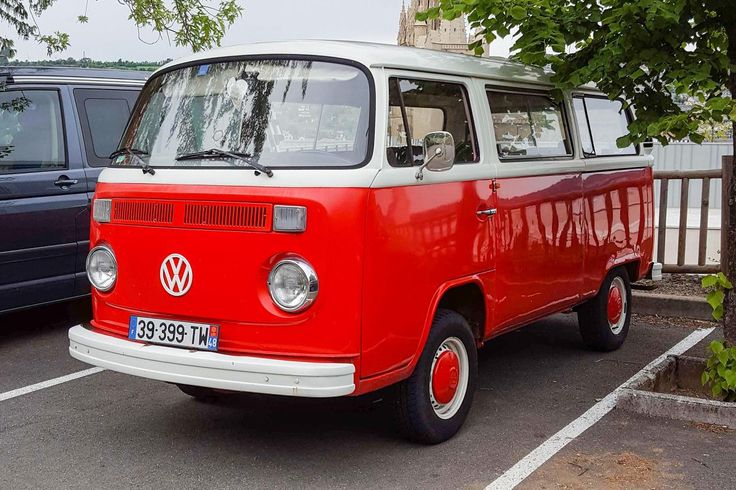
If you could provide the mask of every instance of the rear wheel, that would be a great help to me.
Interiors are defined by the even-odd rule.
[[[579,308],[578,313],[580,331],[584,342],[589,348],[600,351],[612,351],[618,349],[624,342],[627,336],[631,319],[631,288],[628,274],[625,268],[618,268],[611,271],[604,282],[598,294]]]
[[[477,374],[477,353],[473,334],[465,319],[456,312],[449,310],[438,310],[422,354],[411,376],[398,386],[397,414],[403,431],[407,437],[420,443],[433,444],[442,442],[452,437],[461,427],[469,411],[475,390]]]

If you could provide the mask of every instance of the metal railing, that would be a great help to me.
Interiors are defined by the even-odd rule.
[[[726,237],[729,210],[728,197],[729,180],[733,161],[730,156],[723,158],[722,169],[688,170],[672,170],[654,171],[654,179],[660,181],[658,228],[656,260],[663,264],[663,272],[676,273],[712,273],[727,269],[725,262],[727,255],[728,243]],[[708,221],[711,202],[711,180],[721,179],[722,188],[721,225],[720,264],[706,264],[706,255],[708,235]],[[698,264],[686,264],[686,255],[688,206],[690,183],[694,180],[702,180],[702,186],[699,231],[698,240]],[[669,186],[670,182],[680,180],[680,195],[679,220],[677,238],[677,264],[669,264],[665,261]]]

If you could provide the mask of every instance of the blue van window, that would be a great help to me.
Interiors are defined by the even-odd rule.
[[[128,119],[130,110],[126,99],[98,98],[89,98],[84,101],[84,105],[89,125],[94,153],[98,158],[107,158],[117,147]]]
[[[11,173],[54,170],[66,167],[64,138],[59,97],[57,91],[31,90],[7,90],[0,93],[0,173]]]

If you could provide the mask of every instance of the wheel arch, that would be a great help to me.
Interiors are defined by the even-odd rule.
[[[631,283],[638,281],[642,276],[642,258],[637,255],[630,255],[614,260],[610,260],[607,265],[605,272],[599,281],[594,294],[597,294],[605,281],[613,271],[619,268],[625,269]]]
[[[464,317],[470,326],[474,337],[478,343],[483,340],[485,330],[487,314],[487,307],[484,294],[483,287],[479,282],[470,281],[450,287],[443,292],[432,314],[432,319],[439,308],[452,310]]]
[[[480,345],[485,338],[487,324],[492,320],[492,310],[488,291],[484,284],[482,273],[444,282],[434,293],[428,305],[427,312],[414,352],[407,362],[396,369],[368,378],[361,379],[355,393],[358,394],[384,387],[401,381],[411,376],[421,356],[429,336],[433,321],[438,309],[448,306],[455,311],[453,307],[457,308],[457,298],[461,296],[461,292],[470,292],[472,299],[482,305],[482,312],[472,308],[465,308],[466,314],[470,311],[471,317],[470,321],[462,312],[457,312],[468,321],[477,345]]]
[[[438,288],[433,297],[426,317],[420,340],[409,367],[409,372],[413,371],[427,341],[433,321],[438,309],[443,308],[452,310],[464,317],[470,326],[477,344],[481,344],[484,338],[487,320],[489,316],[488,302],[483,282],[478,274],[446,282]]]
[[[584,296],[582,301],[572,308],[577,311],[588,301],[599,293],[605,282],[612,272],[620,268],[626,270],[630,284],[636,281],[641,277],[640,273],[641,269],[641,257],[630,257],[625,260],[611,261],[608,264],[605,272],[598,282],[597,287]]]

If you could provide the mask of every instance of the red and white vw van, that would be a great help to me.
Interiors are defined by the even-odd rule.
[[[186,393],[199,398],[224,390],[307,397],[358,395],[396,384],[398,413],[407,435],[416,440],[435,444],[456,434],[468,413],[477,381],[477,348],[497,336],[553,313],[576,310],[585,345],[608,352],[624,343],[630,323],[631,284],[652,270],[653,226],[652,159],[634,146],[618,148],[615,140],[625,133],[631,114],[590,88],[571,92],[560,102],[551,97],[547,76],[539,70],[502,61],[416,49],[358,43],[311,41],[257,44],[219,49],[172,62],[155,73],[144,87],[112,165],[101,174],[94,199],[88,274],[93,286],[94,320],[69,330],[71,356],[113,370],[177,384]]]

